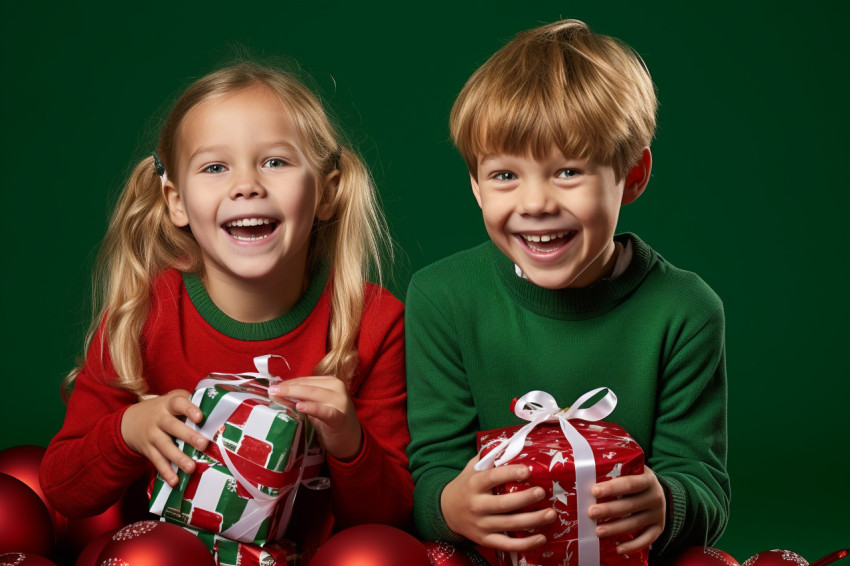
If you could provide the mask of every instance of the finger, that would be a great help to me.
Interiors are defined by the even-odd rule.
[[[647,474],[623,476],[611,480],[595,484],[591,490],[593,496],[597,498],[616,497],[642,492],[648,488],[651,482],[650,478]]]
[[[151,450],[146,456],[151,462],[158,473],[169,486],[174,487],[178,484],[178,477],[173,468],[170,461],[164,457],[156,450]]]
[[[170,438],[164,440],[160,439],[154,442],[154,447],[162,457],[175,464],[180,469],[189,474],[194,472],[196,465],[194,460],[180,449]]]
[[[617,554],[625,554],[637,551],[649,547],[660,535],[663,529],[663,528],[655,524],[654,526],[647,528],[631,541],[627,541],[617,545]]]
[[[598,503],[590,506],[588,510],[588,517],[595,519],[605,519],[613,517],[622,517],[647,510],[650,506],[652,499],[650,495],[640,494],[613,500],[603,503]]]
[[[600,538],[618,535],[626,533],[635,533],[641,530],[659,522],[660,518],[654,513],[649,511],[645,511],[598,525],[596,529],[596,534]]]
[[[541,534],[536,534],[531,536],[519,538],[520,537],[511,537],[501,533],[491,533],[482,537],[481,544],[486,547],[509,552],[522,552],[533,549],[545,544],[546,540],[545,536]]]
[[[491,515],[496,514],[511,513],[542,501],[546,496],[545,490],[538,486],[513,492],[496,495],[492,495],[488,492],[476,500],[474,511],[481,515]]]
[[[197,406],[191,402],[187,392],[183,391],[177,391],[175,395],[168,400],[167,405],[167,409],[173,416],[181,415],[189,418],[192,422],[199,423],[204,419],[203,414]]]
[[[345,417],[342,412],[334,407],[327,405],[316,403],[299,401],[295,406],[295,409],[310,417],[317,419],[331,428],[337,428],[342,426],[345,421]]]
[[[347,400],[348,395],[344,389],[332,387],[324,387],[320,385],[310,384],[293,385],[288,383],[278,386],[276,395],[282,397],[298,401],[309,401],[328,404],[338,404]]]
[[[514,465],[498,466],[474,475],[471,479],[473,487],[481,491],[490,491],[495,487],[509,483],[526,481],[530,476],[530,471],[527,466],[519,464]]]
[[[516,531],[522,531],[542,527],[548,525],[557,519],[557,514],[555,510],[551,508],[547,508],[528,512],[514,513],[503,515],[490,515],[483,518],[480,523],[481,528],[489,532]]]
[[[197,431],[191,428],[176,418],[171,417],[160,424],[160,429],[165,433],[170,436],[183,441],[201,451],[205,450],[208,446],[209,440],[202,435]],[[175,444],[169,440],[172,445]]]

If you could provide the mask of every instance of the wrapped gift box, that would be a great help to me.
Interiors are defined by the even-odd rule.
[[[648,555],[646,550],[627,555],[617,555],[616,544],[633,539],[632,535],[598,539],[595,534],[596,521],[587,518],[587,508],[597,501],[590,493],[591,485],[624,475],[641,474],[644,469],[644,455],[637,443],[617,424],[596,420],[608,415],[617,401],[612,392],[589,410],[569,412],[558,408],[551,397],[541,392],[530,392],[531,402],[525,397],[516,402],[515,414],[533,422],[523,426],[515,426],[478,433],[478,441],[481,459],[477,469],[485,469],[491,465],[522,464],[530,467],[531,475],[527,481],[509,483],[495,489],[495,493],[509,493],[540,485],[549,496],[526,510],[554,507],[558,516],[552,524],[534,530],[508,533],[518,538],[540,533],[546,535],[547,543],[542,547],[521,553],[497,552],[500,565],[541,566],[557,565],[574,566],[599,565],[646,566]],[[595,390],[584,397],[589,398],[601,391]],[[597,410],[600,403],[608,406],[602,411]],[[540,402],[541,394],[549,398],[546,402]],[[576,414],[588,418],[592,420],[576,419]],[[581,398],[574,406],[581,407]]]
[[[233,541],[216,534],[197,530],[187,527],[183,528],[195,534],[209,549],[215,558],[217,566],[297,566],[302,564],[302,555],[299,548],[293,541],[283,540],[268,544],[262,547],[255,545]]]
[[[305,472],[315,475],[323,458],[302,415],[293,409],[270,400],[267,395],[269,384],[280,380],[268,373],[268,355],[254,359],[259,372],[240,374],[212,374],[200,382],[192,397],[192,402],[200,408],[204,416],[202,423],[193,426],[211,442],[203,453],[178,440],[177,445],[196,462],[196,470],[190,475],[176,468],[178,483],[173,489],[157,475],[150,490],[150,510],[170,522],[220,535],[231,540],[259,545],[278,540],[285,534],[298,486],[306,479]]]

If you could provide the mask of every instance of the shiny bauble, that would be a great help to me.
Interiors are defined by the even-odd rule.
[[[759,553],[751,557],[744,562],[742,566],[808,566],[808,562],[801,556],[791,551],[785,550],[777,549]]]
[[[431,566],[489,566],[489,563],[474,550],[467,548],[458,547],[447,543],[429,541],[423,543],[430,562]]]
[[[52,522],[48,511],[37,494],[23,482],[9,475],[0,473],[0,554],[13,552],[46,556],[51,554],[54,544],[54,534]]]
[[[39,476],[40,465],[46,450],[44,447],[32,445],[20,445],[7,448],[0,452],[0,472],[11,476],[23,482],[39,496],[49,513],[52,521],[55,535],[57,542],[64,537],[66,522],[66,518],[56,511],[47,499],[40,485]]]
[[[740,566],[737,560],[724,551],[710,547],[704,547],[700,546],[687,548],[678,556],[672,564],[672,566]]]
[[[97,560],[97,566],[215,566],[216,562],[211,552],[198,537],[176,525],[155,521],[141,521],[126,526],[116,532],[104,546]]]
[[[348,528],[336,534],[329,539],[318,549],[310,563],[311,566],[358,566],[362,565],[377,566],[431,566],[425,546],[413,536],[399,529],[385,525],[375,524],[365,524]]]
[[[113,530],[99,535],[90,542],[77,557],[74,566],[97,566],[99,557],[104,547],[111,539],[117,530]]]
[[[142,520],[157,520],[154,516],[147,511],[146,479],[141,478],[129,486],[119,501],[114,504],[101,513],[90,517],[74,518],[67,518],[65,541],[74,557],[79,554],[95,539],[104,533],[115,531],[129,524]]]
[[[15,552],[0,555],[0,566],[56,566],[56,564],[44,557],[33,554]]]

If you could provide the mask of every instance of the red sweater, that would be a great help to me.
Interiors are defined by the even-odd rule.
[[[287,313],[278,319],[258,324],[241,323],[230,318],[215,307],[197,277],[169,270],[155,280],[150,314],[142,333],[142,352],[145,376],[151,394],[164,394],[175,389],[193,390],[200,379],[212,372],[237,373],[253,370],[253,357],[264,354],[281,354],[292,370],[281,364],[271,371],[284,379],[310,375],[327,350],[330,304],[327,271],[314,277],[303,298]],[[336,526],[371,522],[404,525],[410,518],[413,488],[405,454],[408,439],[404,369],[403,305],[387,291],[375,285],[366,284],[366,304],[358,340],[359,364],[349,389],[363,432],[363,449],[353,461],[341,462],[328,455]],[[144,472],[155,473],[147,459],[128,448],[119,430],[123,413],[136,399],[134,395],[109,385],[116,376],[106,350],[101,364],[101,334],[96,336],[68,403],[63,426],[48,447],[41,469],[41,485],[55,509],[68,516],[85,516],[99,513],[119,499],[124,489]]]

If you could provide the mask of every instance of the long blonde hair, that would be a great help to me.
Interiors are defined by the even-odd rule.
[[[654,84],[642,59],[633,49],[618,39],[593,32],[580,20],[563,20],[522,32],[498,51],[469,78],[453,106],[450,121],[451,134],[471,173],[477,177],[478,156],[497,153],[530,154],[539,159],[547,155],[554,144],[567,156],[589,159],[613,167],[618,180],[623,178],[638,160],[644,147],[649,147],[655,131],[657,102]]]
[[[160,132],[157,151],[171,179],[176,182],[176,143],[180,125],[187,112],[200,102],[258,85],[266,86],[276,93],[299,135],[307,161],[320,178],[335,170],[341,172],[336,190],[322,197],[330,200],[334,212],[329,220],[318,221],[311,238],[308,270],[324,259],[331,264],[331,309],[328,352],[315,368],[318,375],[334,375],[349,383],[358,362],[356,340],[364,305],[364,283],[371,275],[381,281],[381,253],[392,254],[387,228],[369,172],[354,151],[345,146],[318,99],[300,80],[282,71],[253,63],[240,63],[209,74],[191,84],[174,105]],[[169,267],[204,275],[200,248],[189,231],[175,227],[170,218],[153,157],[147,157],[136,165],[115,207],[101,248],[95,273],[95,315],[86,338],[85,349],[89,350],[102,319],[103,344],[107,342],[112,363],[117,375],[114,385],[143,397],[146,392],[141,349],[141,333],[148,316],[153,280]],[[82,369],[77,366],[63,381],[63,395]]]

